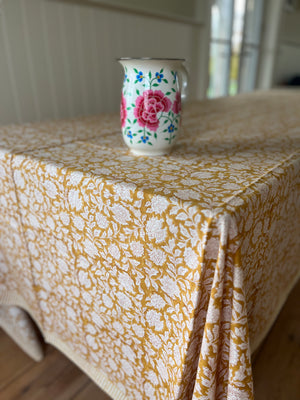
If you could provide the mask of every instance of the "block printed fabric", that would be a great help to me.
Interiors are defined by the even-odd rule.
[[[36,359],[42,358],[42,348],[28,313],[35,321],[47,341],[59,348],[115,399],[142,400],[254,399],[250,356],[265,336],[299,275],[300,107],[300,92],[279,90],[186,104],[181,137],[171,155],[151,158],[132,156],[122,141],[118,115],[112,114],[61,121],[0,127],[0,302],[0,324]]]

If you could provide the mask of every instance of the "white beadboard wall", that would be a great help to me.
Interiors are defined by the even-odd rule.
[[[197,62],[200,53],[204,54],[201,38],[203,28],[183,23],[122,12],[106,8],[44,0],[0,0],[0,124],[19,123],[49,119],[56,119],[118,110],[122,80],[122,67],[114,60],[121,56],[183,57],[187,59],[193,79],[199,79]],[[191,85],[192,98],[197,95],[195,85]]]

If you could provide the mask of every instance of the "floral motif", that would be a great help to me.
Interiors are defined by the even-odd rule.
[[[124,128],[126,124],[127,113],[126,106],[126,100],[122,92],[121,99],[120,110],[121,124],[122,128]]]
[[[172,107],[172,111],[176,114],[179,114],[181,110],[181,94],[180,92],[176,92],[176,96]]]
[[[168,127],[168,129],[169,133],[173,133],[175,129],[174,125],[171,123]]]
[[[136,78],[139,82],[143,82],[142,81],[144,78],[143,72],[141,71],[139,71],[136,77]]]
[[[158,71],[155,75],[158,82],[160,83],[162,80],[164,76],[162,73],[158,73]]]
[[[155,91],[151,90],[147,90],[142,93],[144,94],[137,97],[134,111],[134,115],[137,119],[138,123],[141,127],[146,127],[150,130],[154,132],[158,129],[159,123],[158,114],[164,112],[168,112],[170,109],[172,104],[170,100],[166,97],[162,91],[158,90]]]
[[[126,99],[126,103],[122,103],[121,113],[122,129],[124,140],[129,145],[134,145],[138,144],[159,147],[163,140],[165,148],[173,142],[177,136],[180,122],[180,94],[178,91],[178,81],[176,78],[176,72],[164,69],[143,71],[136,68],[129,69],[125,65],[125,78],[122,92]]]
[[[144,143],[148,143],[146,142],[150,139],[149,138],[148,136],[141,136],[141,141]]]
[[[176,82],[177,76],[177,72],[175,71],[171,71],[171,73],[173,77],[173,84],[177,83]]]

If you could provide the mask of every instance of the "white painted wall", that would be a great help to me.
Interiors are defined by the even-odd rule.
[[[208,46],[200,40],[209,28],[209,23],[203,27],[199,27],[177,22],[87,5],[69,4],[62,1],[38,0],[0,0],[0,124],[70,117],[118,110],[122,79],[122,68],[114,59],[122,56],[182,57],[187,59],[191,74],[192,85],[190,93],[192,97],[201,96],[205,86],[202,82],[206,77],[205,65],[207,61],[203,60]],[[201,9],[206,16],[205,6],[209,4],[209,0],[201,0]],[[201,69],[199,63],[199,54],[204,56],[201,59]]]
[[[262,28],[261,48],[260,50],[258,70],[257,83],[257,88],[262,89],[269,89],[273,86],[276,63],[278,52],[278,44],[280,27],[282,15],[282,11],[284,0],[264,0],[264,12]]]
[[[274,79],[275,84],[281,84],[295,75],[300,75],[300,2],[297,10],[290,12],[283,10],[281,28],[279,38],[279,49],[276,63]]]
[[[202,0],[140,0],[80,0],[83,1],[90,1],[104,5],[108,5],[118,7],[116,8],[121,8],[125,7],[130,10],[141,10],[147,12],[152,12],[157,14],[172,15],[181,18],[188,18],[195,19],[195,8],[197,3],[206,3]]]

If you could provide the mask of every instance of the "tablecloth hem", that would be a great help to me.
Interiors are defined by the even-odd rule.
[[[33,311],[26,301],[24,300],[22,296],[15,292],[2,292],[0,295],[0,307],[1,305],[14,306],[18,306],[22,308],[26,311],[27,311],[30,316],[33,320],[37,326],[41,333],[43,333],[43,330],[39,321],[38,320],[35,316]]]
[[[36,362],[40,362],[44,357],[44,351],[42,343],[40,341],[36,342],[34,347],[30,346],[30,344],[24,339],[20,333],[20,330],[16,330],[17,327],[13,324],[10,323],[6,320],[0,317],[0,326],[3,330],[26,354]],[[3,306],[10,307],[10,303],[9,305],[2,303]],[[1,308],[1,302],[0,305]]]
[[[299,150],[297,150],[291,154],[283,160],[282,160],[271,168],[266,171],[261,175],[237,192],[217,207],[214,213],[216,215],[221,212],[224,212],[224,206],[229,206],[236,198],[240,196],[248,190],[256,185],[263,184],[265,183],[266,178],[270,178],[270,174],[274,173],[275,172],[284,165],[293,163],[294,159],[297,161],[297,160],[296,156],[299,155]]]
[[[64,354],[86,374],[90,378],[105,392],[111,397],[115,400],[128,400],[128,397],[123,393],[112,383],[109,380],[104,373],[91,366],[87,362],[76,355],[74,353],[70,348],[53,333],[45,333],[44,336],[46,342],[51,344]]]
[[[16,293],[5,292],[0,294],[0,305],[14,305],[20,307],[29,313],[30,317],[33,319],[43,336],[45,341],[55,347],[70,359],[75,364],[105,392],[115,400],[128,400],[127,396],[123,393],[112,383],[109,380],[104,373],[98,370],[94,367],[88,364],[88,362],[77,356],[72,349],[71,349],[53,333],[49,332],[44,332],[40,324],[34,315],[30,307],[22,297]],[[17,344],[24,350],[21,343]],[[34,361],[40,361],[39,359]]]

